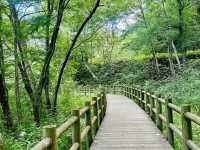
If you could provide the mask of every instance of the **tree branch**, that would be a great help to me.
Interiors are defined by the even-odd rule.
[[[71,45],[67,51],[66,56],[62,64],[62,66],[60,70],[57,82],[55,89],[54,98],[54,112],[56,112],[57,101],[57,97],[60,86],[61,80],[62,80],[62,76],[64,72],[64,70],[68,61],[70,57],[74,47],[78,39],[87,23],[88,23],[95,13],[97,9],[100,5],[100,1],[102,0],[97,0],[96,3],[90,13],[86,19],[85,17],[85,19],[78,31],[73,40]]]

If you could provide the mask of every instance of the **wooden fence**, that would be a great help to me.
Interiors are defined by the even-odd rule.
[[[65,132],[71,128],[73,128],[72,141],[72,145],[69,150],[81,150],[82,148],[82,144],[81,144],[84,139],[86,139],[87,143],[87,148],[89,148],[93,141],[93,140],[104,117],[106,112],[107,104],[106,96],[105,91],[98,94],[97,97],[93,97],[92,101],[88,101],[85,103],[85,107],[78,109],[72,111],[72,116],[65,122],[58,127],[55,126],[57,125],[48,125],[43,127],[43,129],[42,140],[37,143],[31,150],[48,150],[46,149],[53,150],[57,150],[57,142],[59,137]],[[4,150],[2,138],[0,134],[0,150]],[[81,124],[82,118],[85,123],[85,127],[81,131]]]
[[[44,127],[43,130],[43,137],[41,141],[32,148],[30,149],[33,150],[46,150],[47,148],[51,150],[56,150],[57,148],[57,139],[66,131],[71,127],[73,128],[72,140],[72,145],[70,149],[71,150],[81,150],[82,144],[81,146],[82,141],[86,138],[87,142],[87,147],[89,148],[93,141],[94,136],[95,136],[100,125],[105,115],[107,105],[105,92],[101,92],[101,93],[96,96],[98,97],[93,97],[93,99],[90,103],[90,101],[86,102],[85,107],[75,110],[72,111],[72,116],[64,123],[58,127],[54,125],[49,125]],[[86,126],[81,132],[81,118],[85,115],[84,119],[85,119]]]
[[[90,96],[95,93],[95,89],[96,90],[94,87],[88,86],[81,86],[83,87],[79,87],[81,94],[85,95],[86,96]]]
[[[136,101],[137,104],[148,113],[157,126],[161,131],[162,132],[164,132],[163,125],[165,125],[167,133],[167,139],[168,141],[171,145],[173,148],[175,145],[174,134],[175,134],[181,139],[182,143],[182,149],[185,150],[200,150],[200,148],[196,145],[192,139],[192,130],[193,132],[192,123],[193,123],[197,124],[200,128],[200,117],[197,115],[192,113],[191,111],[191,107],[190,105],[186,105],[179,107],[172,103],[172,99],[168,98],[166,99],[149,92],[134,87],[124,86],[113,86],[113,89],[114,93],[119,93],[124,95]],[[174,112],[180,115],[181,123],[182,126],[181,129],[175,126],[173,118],[173,112]],[[200,138],[199,141],[200,143]]]

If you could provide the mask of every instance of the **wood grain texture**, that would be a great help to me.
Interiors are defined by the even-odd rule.
[[[131,100],[126,97],[117,95],[107,95],[108,106],[106,115],[92,145],[91,144],[90,150],[172,150],[171,146],[168,143],[162,136],[160,132],[146,113],[135,103]]]

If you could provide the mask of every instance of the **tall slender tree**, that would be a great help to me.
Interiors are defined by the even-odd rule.
[[[0,102],[2,109],[3,113],[3,117],[5,125],[8,129],[11,129],[13,126],[13,122],[12,118],[9,104],[8,99],[8,95],[6,83],[5,78],[5,74],[4,57],[3,46],[2,41],[2,37],[1,37],[3,29],[2,28],[2,11],[0,6]]]

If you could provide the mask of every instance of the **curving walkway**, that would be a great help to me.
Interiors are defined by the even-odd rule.
[[[91,146],[90,150],[170,150],[172,149],[166,140],[162,136],[160,132],[154,124],[146,113],[135,103],[131,100],[126,97],[118,95],[107,95],[108,106],[106,116],[98,132],[92,145]]]

